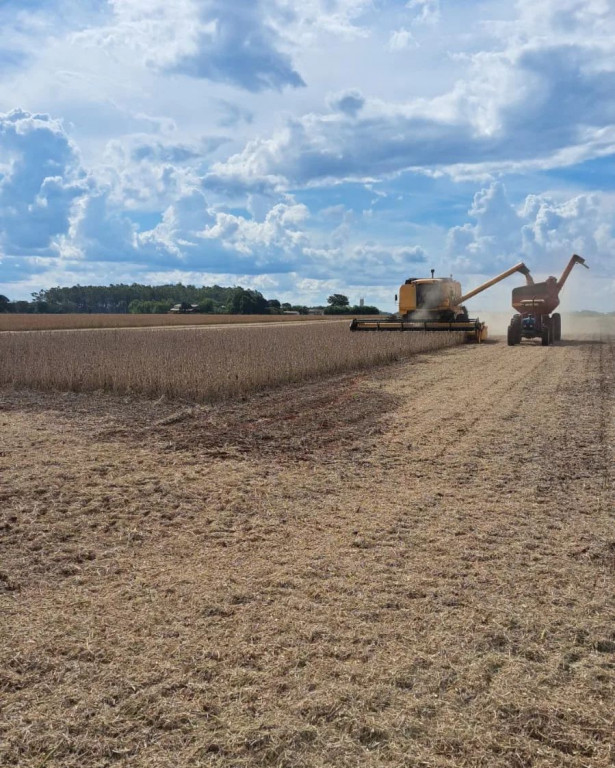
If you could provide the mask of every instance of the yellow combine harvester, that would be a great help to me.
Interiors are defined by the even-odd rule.
[[[481,342],[487,338],[487,326],[478,319],[471,319],[462,303],[516,272],[525,274],[527,285],[534,284],[529,269],[521,262],[462,296],[461,283],[451,278],[436,278],[432,269],[430,278],[410,278],[399,288],[399,312],[383,320],[353,318],[350,327],[350,331],[420,331],[465,332],[467,341]]]

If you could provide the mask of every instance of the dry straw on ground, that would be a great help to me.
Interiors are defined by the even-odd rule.
[[[103,391],[184,398],[202,402],[246,393],[285,383],[302,381],[321,376],[386,363],[414,353],[431,351],[462,342],[463,334],[413,333],[350,333],[346,323],[286,327],[226,329],[214,330],[187,329],[180,331],[158,329],[147,333],[136,330],[114,330],[0,335],[0,385],[69,391]]]
[[[0,767],[27,768],[612,768],[615,682],[615,334],[553,346],[466,345],[381,369],[291,386],[209,406],[102,394],[0,391]]]

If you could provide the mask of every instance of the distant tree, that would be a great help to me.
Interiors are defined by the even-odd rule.
[[[350,306],[330,305],[324,309],[324,314],[330,315],[351,314],[376,315],[381,313],[376,306],[370,306],[366,305],[362,306],[354,305],[356,306]]]
[[[350,314],[376,315],[380,314],[380,310],[376,306],[364,305],[362,306],[358,305],[356,306],[350,307]]]
[[[128,306],[128,312],[132,314],[164,314],[168,312],[173,304],[169,301],[150,301],[132,300]]]
[[[281,309],[281,305],[280,301],[276,299],[272,299],[267,301],[268,312],[271,314],[278,314],[282,311]]]
[[[0,295],[0,313],[7,312],[11,311],[10,310],[10,306],[11,302],[10,301],[6,296],[2,295]]]
[[[349,305],[349,301],[348,297],[342,294],[334,294],[328,297],[327,302],[331,307],[343,307]]]
[[[210,298],[206,298],[199,302],[197,308],[197,312],[202,313],[214,313],[216,310],[216,306],[214,300]]]
[[[12,311],[16,313],[33,313],[35,305],[33,303],[23,300],[19,301],[12,302]]]
[[[143,302],[137,299],[135,299],[130,302],[128,309],[128,312],[132,314],[142,314],[142,306]]]
[[[323,310],[325,315],[342,315],[350,313],[350,306],[335,305],[331,305],[327,307]]]
[[[270,310],[267,300],[257,291],[236,287],[225,287],[217,285],[199,287],[179,283],[153,286],[134,283],[130,284],[115,284],[107,286],[89,286],[53,287],[33,294],[34,311],[93,313],[152,313],[165,312],[173,305],[182,303],[201,306],[207,312],[266,313]]]
[[[240,287],[234,288],[228,304],[229,311],[234,314],[267,314],[267,301],[260,292],[253,290],[247,290]]]

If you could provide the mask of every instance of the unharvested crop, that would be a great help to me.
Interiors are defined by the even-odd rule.
[[[235,325],[288,322],[333,321],[339,320],[339,316],[303,315],[243,315],[183,314],[21,314],[0,313],[0,331],[91,329],[96,328],[165,327],[230,324]]]
[[[186,329],[181,331],[158,329],[147,332],[135,330],[107,330],[75,332],[4,334],[0,336],[0,384],[41,389],[80,391],[104,391],[185,398],[198,401],[219,399],[286,383],[302,381],[320,376],[386,363],[415,353],[435,350],[462,342],[462,334],[395,333],[370,333],[352,334],[345,323],[269,328],[233,328],[217,330]]]

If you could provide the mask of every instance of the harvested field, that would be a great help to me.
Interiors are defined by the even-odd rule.
[[[0,766],[59,768],[294,767],[523,768],[606,768],[613,765],[615,670],[615,332],[596,325],[593,332],[552,346],[494,344],[454,347],[367,372],[347,374],[209,406],[113,395],[0,390],[0,615]]]
[[[304,322],[332,322],[339,321],[339,316],[297,315],[239,315],[183,314],[19,314],[0,313],[0,331],[30,331],[113,328],[159,327],[168,326],[173,327],[209,325],[238,325]]]
[[[203,402],[246,393],[290,382],[298,382],[329,374],[365,368],[424,351],[431,351],[463,342],[463,334],[423,333],[390,334],[350,333],[347,323],[301,325],[215,330],[206,329],[156,330],[146,333],[137,330],[69,331],[50,334],[17,333],[0,335],[0,385],[74,391],[108,391],[118,393],[138,393],[153,397],[166,396]]]

